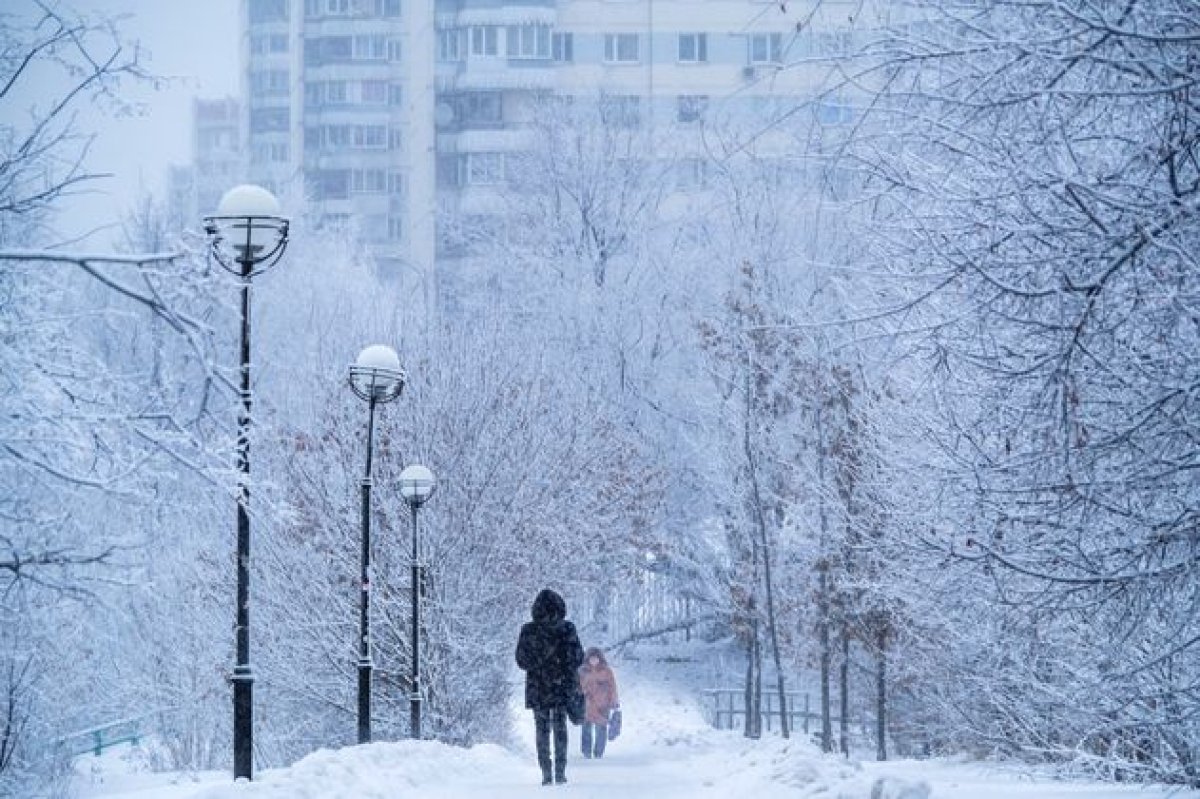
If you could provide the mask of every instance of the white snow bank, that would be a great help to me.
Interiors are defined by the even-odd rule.
[[[944,761],[855,762],[821,754],[811,743],[768,736],[755,742],[708,726],[697,703],[695,678],[649,660],[616,662],[625,729],[600,760],[584,760],[578,752],[580,728],[570,727],[569,784],[543,790],[533,750],[533,726],[530,714],[519,705],[519,689],[512,708],[518,741],[512,750],[488,744],[464,749],[430,741],[378,743],[315,752],[286,768],[261,770],[252,782],[233,783],[228,772],[197,775],[129,773],[101,768],[108,758],[83,758],[76,792],[83,799],[475,799],[522,799],[542,795],[594,799],[691,799],[709,797],[728,799],[1118,799],[1200,799],[1200,792],[1082,782],[1061,782],[1017,767]]]

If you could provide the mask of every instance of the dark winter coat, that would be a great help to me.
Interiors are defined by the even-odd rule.
[[[566,606],[562,596],[546,588],[537,595],[532,607],[532,621],[522,626],[516,651],[516,662],[526,673],[525,706],[536,711],[566,707],[578,689],[577,670],[583,662],[583,651],[574,624],[566,619]]]

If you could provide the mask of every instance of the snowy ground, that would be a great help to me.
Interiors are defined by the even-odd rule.
[[[600,761],[584,760],[573,747],[567,785],[543,789],[533,753],[532,722],[527,711],[514,706],[520,737],[516,752],[489,745],[464,750],[432,742],[379,743],[314,753],[288,768],[261,771],[252,783],[233,784],[228,773],[148,774],[128,767],[128,753],[80,758],[76,794],[84,799],[481,799],[520,799],[545,793],[589,799],[680,799],[698,797],[780,799],[1082,799],[1200,799],[1200,792],[1076,782],[1059,782],[1018,768],[938,761],[855,762],[822,756],[808,744],[771,738],[751,743],[736,733],[713,730],[705,722],[689,682],[644,659],[616,664],[622,692],[624,732]],[[572,746],[578,747],[578,728],[570,728]]]

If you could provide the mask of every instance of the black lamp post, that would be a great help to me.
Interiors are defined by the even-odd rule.
[[[399,476],[400,492],[410,506],[412,522],[411,597],[412,618],[410,720],[410,738],[421,739],[420,644],[420,556],[418,518],[418,510],[429,498],[437,487],[434,475],[426,466],[413,464],[404,469]]]
[[[359,743],[371,742],[371,678],[373,669],[369,619],[371,578],[370,508],[373,425],[376,404],[389,402],[399,397],[404,387],[406,377],[394,349],[381,345],[364,348],[350,369],[349,384],[356,395],[368,402],[367,450],[365,471],[361,486],[361,562],[360,585],[360,627],[358,673],[358,705],[357,726]]]
[[[258,186],[240,185],[230,190],[222,197],[215,215],[205,217],[205,227],[213,257],[226,270],[239,277],[241,285],[240,407],[236,448],[236,466],[238,471],[237,504],[237,559],[236,660],[232,676],[234,699],[234,777],[252,779],[252,691],[253,677],[250,665],[249,634],[250,522],[248,510],[249,499],[251,406],[250,350],[251,278],[279,262],[287,244],[289,221],[280,215],[278,202],[271,193]]]

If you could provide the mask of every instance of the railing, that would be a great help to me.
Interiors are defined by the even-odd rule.
[[[56,743],[64,748],[71,756],[91,753],[99,757],[104,750],[120,744],[138,745],[145,736],[146,722],[155,714],[151,713],[114,721],[70,733],[56,739]]]
[[[745,689],[709,689],[703,692],[711,698],[710,721],[717,729],[739,729],[745,722]],[[801,731],[807,735],[810,731],[810,725],[815,722],[819,725],[821,715],[810,709],[810,699],[807,693],[787,691],[785,695],[787,704],[787,714],[790,731]],[[764,731],[772,731],[775,726],[779,726],[782,718],[778,692],[765,690],[762,694],[763,701],[762,716]],[[841,719],[835,716],[833,722],[836,728]]]

